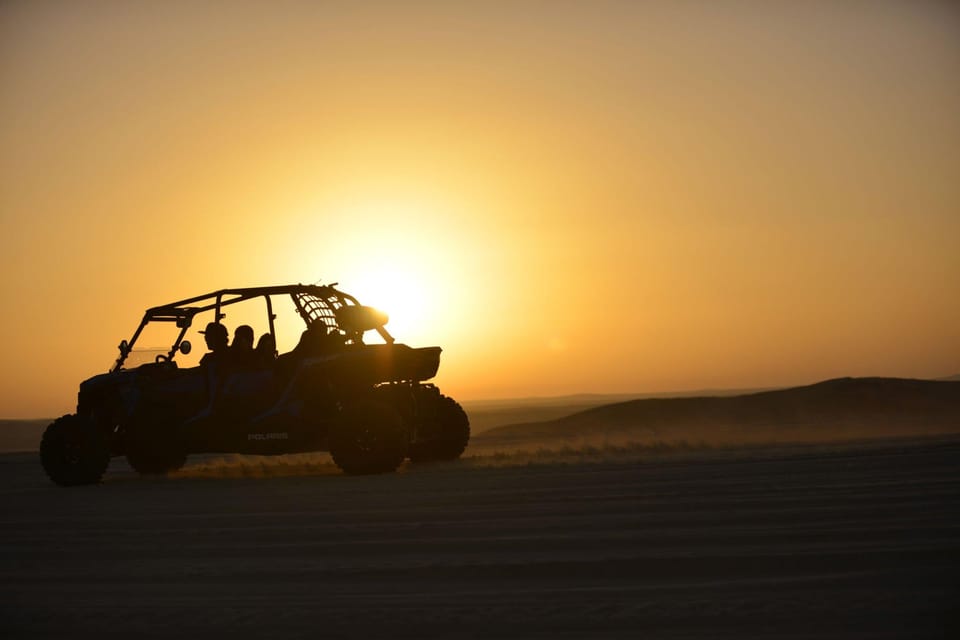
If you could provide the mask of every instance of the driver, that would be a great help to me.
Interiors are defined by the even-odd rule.
[[[224,376],[225,370],[229,368],[230,351],[229,346],[229,335],[226,327],[217,322],[211,322],[206,325],[205,330],[198,332],[204,335],[205,341],[209,351],[200,359],[200,365],[205,374],[207,387],[208,403],[205,409],[193,418],[198,419],[208,416],[213,412],[215,401],[219,391],[220,383]]]
[[[209,352],[202,357],[200,361],[200,366],[222,366],[229,353],[229,337],[228,332],[225,326],[217,322],[211,322],[206,325],[205,330],[198,332],[204,335],[205,341]]]

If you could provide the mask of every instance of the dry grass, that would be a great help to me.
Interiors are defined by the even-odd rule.
[[[277,456],[261,456],[229,455],[203,458],[194,462],[190,462],[180,470],[169,474],[170,478],[203,479],[285,477],[320,476],[337,475],[341,473],[327,453],[306,453]]]
[[[732,459],[744,459],[782,455],[791,456],[800,453],[836,453],[851,449],[895,446],[906,439],[895,437],[823,441],[785,440],[708,442],[704,440],[640,441],[633,440],[592,442],[546,441],[476,447],[472,445],[460,459],[443,463],[413,464],[406,462],[398,469],[402,474],[447,468],[458,469],[553,465],[564,465]],[[221,479],[324,476],[343,475],[327,453],[306,453],[275,456],[229,455],[193,458],[183,469],[168,475],[177,479]],[[956,435],[907,439],[911,442],[926,441],[932,444],[956,442]]]
[[[461,464],[473,467],[506,466],[546,464],[578,464],[621,461],[627,462],[671,455],[713,451],[716,447],[703,442],[681,440],[672,442],[639,442],[635,441],[598,443],[544,443],[507,449],[495,449],[468,454],[462,459]]]
[[[634,461],[677,454],[709,451],[716,448],[701,442],[680,441],[651,443],[633,442],[592,444],[544,443],[515,448],[502,448],[468,453],[459,460],[443,464],[452,466],[474,468],[556,464],[575,464],[617,461]],[[327,453],[307,453],[276,456],[231,455],[201,457],[192,460],[181,470],[171,473],[168,477],[178,479],[212,479],[329,476],[342,474]],[[435,464],[413,465],[406,462],[399,471],[414,471],[440,466]]]

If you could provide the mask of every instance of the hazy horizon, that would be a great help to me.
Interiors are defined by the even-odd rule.
[[[401,343],[444,347],[437,384],[458,401],[791,386],[844,376],[939,378],[960,373],[960,7],[939,2],[811,3],[779,2],[411,3],[209,2],[5,2],[0,7],[0,249],[6,268],[0,283],[0,333],[8,339],[0,380],[0,417],[28,419],[71,412],[79,382],[107,368],[148,307],[222,288],[323,280],[391,313],[389,328]],[[300,331],[286,320],[278,324],[281,351],[292,347]]]

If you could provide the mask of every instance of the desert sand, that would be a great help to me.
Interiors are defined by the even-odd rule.
[[[763,637],[943,637],[955,627],[960,563],[960,439],[943,438],[826,446],[790,446],[633,455],[633,459],[573,464],[509,456],[470,456],[456,463],[402,469],[398,475],[343,477],[321,456],[284,471],[281,458],[261,463],[213,458],[194,460],[176,477],[139,479],[117,458],[103,485],[70,489],[55,488],[44,476],[34,454],[0,455],[0,494],[2,498],[0,616],[6,638],[119,637]]]
[[[795,389],[723,398],[629,400],[557,417],[557,406],[494,406],[461,461],[403,468],[395,475],[344,477],[325,453],[275,457],[192,456],[184,469],[167,477],[139,477],[118,457],[99,486],[59,489],[44,476],[36,452],[0,453],[0,626],[4,638],[218,637],[689,638],[942,638],[956,634],[960,596],[960,383],[846,379]],[[495,426],[496,419],[532,417],[540,421]],[[16,434],[24,442],[38,425],[25,423]]]

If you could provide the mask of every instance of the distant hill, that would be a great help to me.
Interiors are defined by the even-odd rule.
[[[545,440],[662,441],[691,441],[720,444],[727,442],[811,441],[906,435],[927,435],[960,432],[960,381],[937,381],[889,378],[842,378],[802,387],[723,397],[649,398],[616,403],[589,409],[558,419],[497,427],[478,435],[474,443]]]
[[[50,419],[31,419],[27,420],[5,419],[0,419],[0,452],[37,451],[43,431],[53,421]]]
[[[721,390],[694,390],[666,392],[618,394],[581,394],[547,397],[534,397],[463,401],[462,405],[469,415],[472,433],[478,434],[494,427],[513,424],[553,420],[596,407],[638,399],[701,396],[728,396],[760,391],[765,389],[723,389]]]
[[[467,400],[460,402],[466,410],[510,410],[529,407],[542,408],[565,406],[596,406],[646,398],[721,396],[739,395],[770,390],[774,388],[712,389],[704,389],[658,392],[645,392],[606,394],[592,393],[574,394],[559,396],[544,396]]]

